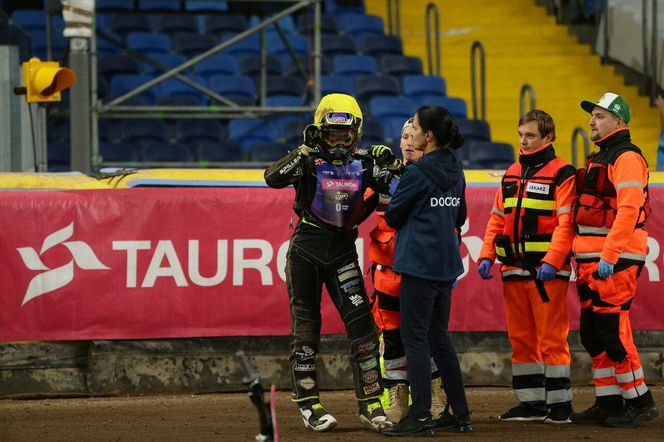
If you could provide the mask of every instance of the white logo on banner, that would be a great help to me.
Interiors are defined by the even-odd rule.
[[[67,241],[73,234],[73,222],[67,226],[49,235],[44,239],[39,253],[31,247],[22,247],[17,249],[26,267],[34,271],[44,271],[32,279],[29,284],[23,300],[22,305],[37,297],[65,286],[73,280],[74,272],[74,264],[84,270],[102,270],[110,268],[100,262],[88,244],[81,241]],[[72,261],[60,267],[51,270],[42,262],[41,257],[46,251],[59,244],[65,246],[72,255]]]

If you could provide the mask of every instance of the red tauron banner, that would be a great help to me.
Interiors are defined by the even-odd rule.
[[[243,188],[140,188],[116,190],[31,191],[3,191],[0,195],[0,280],[0,341],[122,339],[216,336],[288,335],[290,328],[284,270],[291,223],[297,221],[291,209],[293,189]],[[476,259],[496,187],[468,187],[469,217],[463,229],[462,254],[466,270],[453,294],[450,329],[454,331],[504,331],[504,313],[498,267],[493,268],[496,278],[483,282],[477,275]],[[632,322],[635,329],[664,329],[664,304],[661,300],[660,274],[664,269],[661,246],[664,241],[664,211],[654,210],[649,225],[650,239],[648,261],[639,280],[638,293],[632,307]],[[328,297],[323,296],[323,333],[344,333],[344,327]],[[371,218],[363,224],[357,246],[367,274],[368,233],[376,220]],[[569,303],[573,327],[578,327],[578,309],[574,284],[570,284]],[[652,188],[653,208],[663,206],[664,189]],[[370,276],[366,276],[367,290],[372,292]]]

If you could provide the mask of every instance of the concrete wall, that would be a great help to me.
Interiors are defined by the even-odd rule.
[[[260,376],[264,388],[274,382],[279,389],[287,390],[291,387],[288,372],[288,337],[234,337],[228,338],[173,339],[141,341],[97,341],[12,343],[0,344],[0,397],[68,396],[73,395],[128,395],[172,393],[195,393],[245,390],[242,380],[243,373],[235,354],[237,350],[244,350]],[[510,348],[505,333],[454,333],[453,338],[460,360],[466,384],[470,386],[495,385],[511,386]],[[352,376],[348,358],[348,341],[341,335],[323,336],[319,364],[319,381],[324,389],[352,389]],[[664,332],[636,331],[635,340],[640,352],[648,383],[663,383]],[[590,359],[581,346],[576,333],[571,333],[570,340],[573,354],[572,379],[574,385],[586,385],[590,383]]]

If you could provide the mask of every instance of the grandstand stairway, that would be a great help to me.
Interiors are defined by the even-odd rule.
[[[625,85],[624,78],[615,73],[611,65],[602,65],[599,56],[593,53],[591,46],[578,43],[566,26],[556,24],[555,17],[547,15],[545,8],[536,4],[535,0],[512,0],[508,2],[497,2],[493,0],[433,0],[439,11],[441,60],[441,75],[446,79],[448,95],[464,98],[468,104],[468,115],[472,118],[471,98],[470,53],[473,42],[480,41],[484,46],[486,54],[487,107],[486,116],[491,128],[492,140],[517,145],[517,125],[520,103],[519,93],[523,84],[528,83],[534,88],[537,107],[551,114],[557,125],[557,150],[562,157],[571,160],[571,133],[578,125],[588,132],[589,115],[580,109],[579,102],[584,99],[597,100],[606,90],[621,94],[632,108],[631,130],[633,142],[642,149],[653,171],[655,164],[660,128],[657,110],[649,106],[648,98],[638,95],[637,87]],[[401,1],[400,28],[404,54],[421,57],[427,73],[425,37],[425,11],[431,0]],[[366,0],[366,13],[382,16],[387,25],[386,1],[382,0]]]

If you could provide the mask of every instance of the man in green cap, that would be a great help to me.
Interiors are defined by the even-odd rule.
[[[580,328],[581,342],[592,358],[592,371],[596,394],[595,404],[585,411],[572,414],[571,421],[577,424],[607,424],[614,427],[634,427],[659,415],[650,390],[646,386],[642,365],[632,338],[629,312],[636,290],[636,281],[645,262],[648,236],[645,226],[650,210],[648,187],[648,165],[639,148],[632,144],[628,124],[631,118],[629,106],[621,96],[607,91],[597,102],[581,101],[581,108],[590,114],[591,138],[600,150],[588,158],[585,168],[577,171],[577,198],[573,206],[575,235],[572,249],[577,263],[577,288],[581,305]]]

